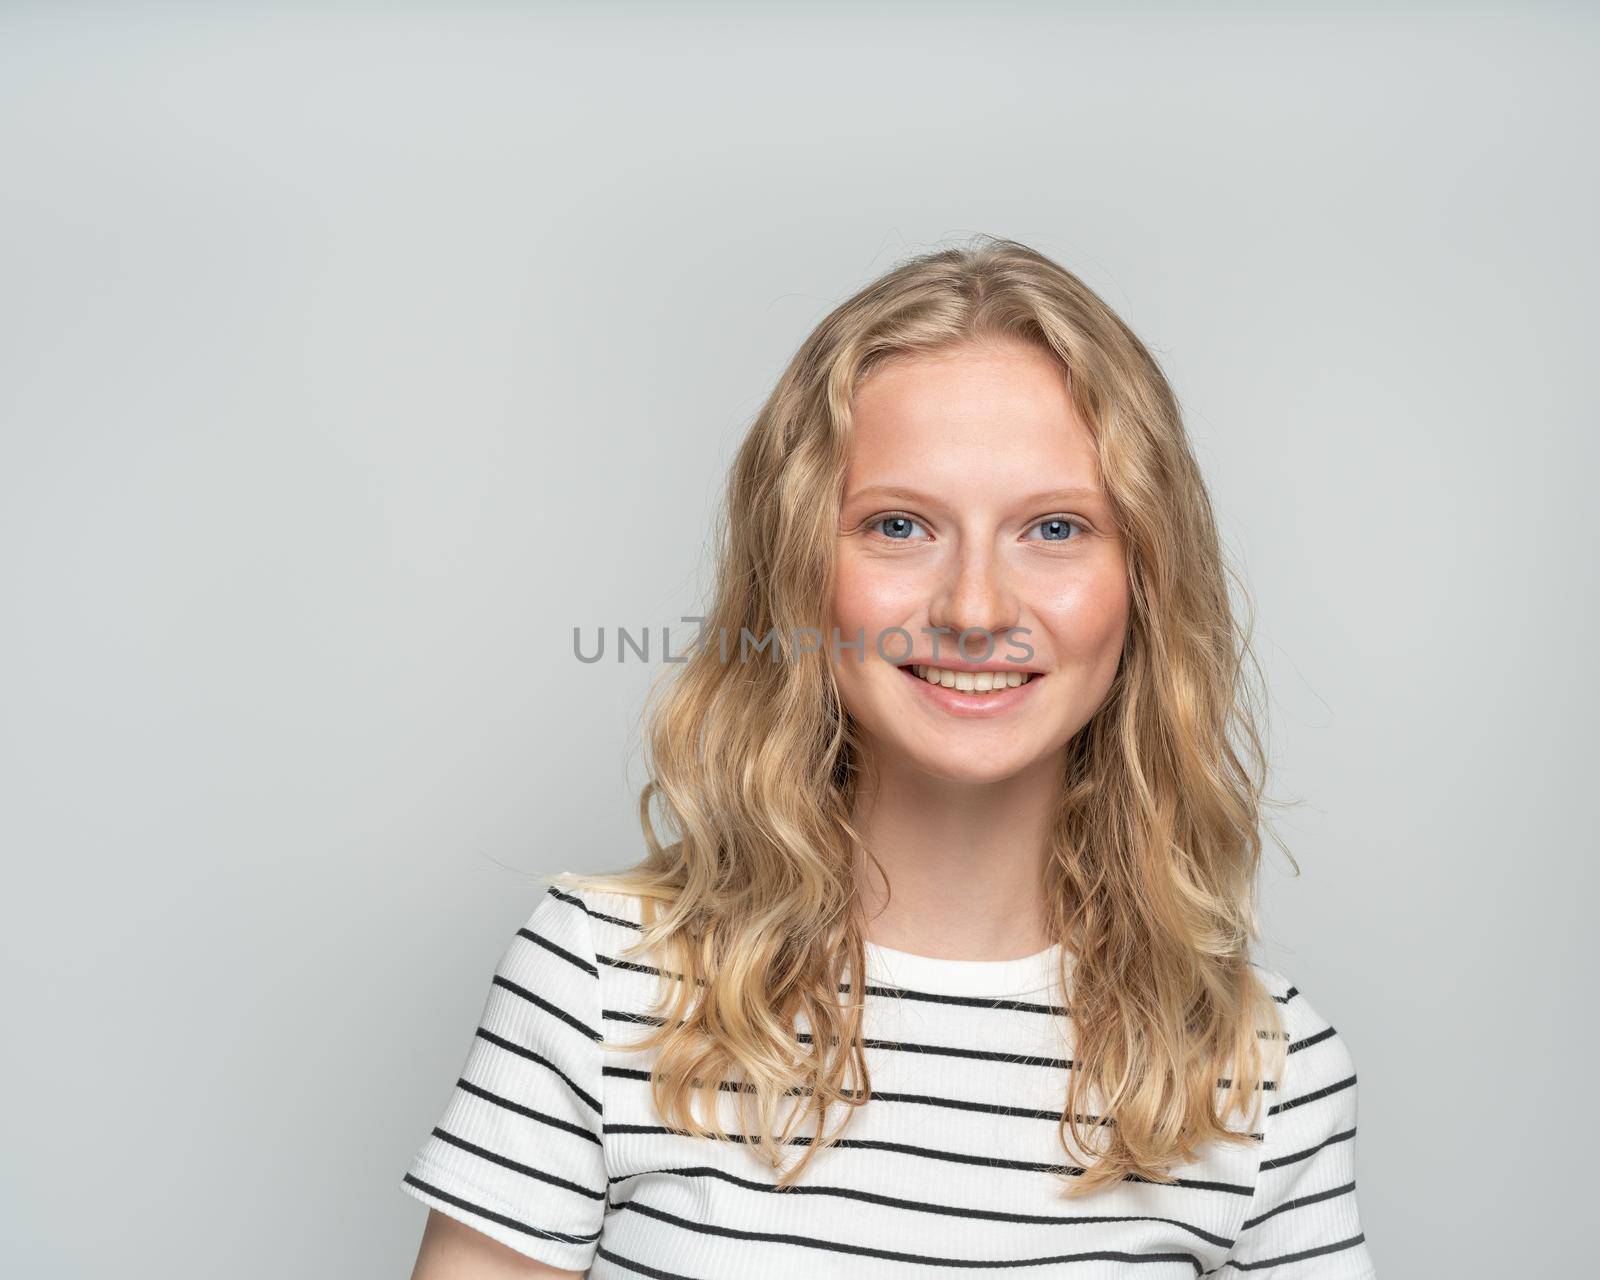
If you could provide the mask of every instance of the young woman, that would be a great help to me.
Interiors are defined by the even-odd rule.
[[[1214,517],[1169,385],[1143,345],[1083,282],[1022,244],[990,240],[905,263],[835,309],[803,344],[750,430],[730,474],[716,593],[699,641],[651,709],[641,818],[649,855],[634,869],[601,877],[556,876],[503,956],[460,1081],[402,1185],[431,1208],[415,1280],[504,1277],[899,1277],[992,1271],[1076,1280],[1248,1273],[1289,1280],[1374,1277],[1354,1194],[1356,1078],[1347,1045],[1286,976],[1251,961],[1265,766]]]

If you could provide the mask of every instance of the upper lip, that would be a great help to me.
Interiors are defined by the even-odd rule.
[[[1039,670],[1026,667],[1019,664],[1002,660],[976,663],[957,658],[912,658],[896,664],[900,667],[924,665],[944,670],[974,672],[1015,672],[1034,675],[1043,674]]]

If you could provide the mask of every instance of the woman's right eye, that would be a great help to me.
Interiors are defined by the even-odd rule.
[[[872,526],[886,537],[895,540],[911,540],[913,530],[922,529],[926,533],[921,524],[908,516],[896,514],[876,518]]]

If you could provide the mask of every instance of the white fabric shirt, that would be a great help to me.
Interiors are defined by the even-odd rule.
[[[795,1189],[785,1191],[744,1146],[670,1133],[650,1105],[648,1054],[602,1052],[596,1039],[639,1039],[660,971],[619,954],[639,936],[640,909],[632,896],[550,889],[511,941],[498,965],[460,1078],[400,1184],[409,1195],[530,1257],[601,1280],[646,1276],[714,1280],[918,1277],[1000,1269],[1021,1277],[1097,1280],[1249,1275],[1277,1280],[1369,1280],[1376,1275],[1359,1222],[1355,1189],[1356,1075],[1345,1042],[1281,973],[1260,970],[1281,1008],[1291,1046],[1254,1144],[1211,1144],[1196,1163],[1175,1167],[1178,1186],[1125,1181],[1086,1199],[1065,1200],[1050,1169],[1072,1164],[1058,1138],[1072,1040],[1055,969],[1060,947],[1018,961],[974,962],[935,959],[868,944],[865,1036],[873,1095],[835,1146],[818,1154]],[[723,1092],[721,1116],[737,1135],[731,1095]]]

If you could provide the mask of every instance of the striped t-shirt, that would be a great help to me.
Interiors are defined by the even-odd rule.
[[[402,1181],[405,1192],[530,1257],[601,1280],[643,1277],[719,1280],[916,1277],[989,1271],[1072,1280],[1250,1275],[1279,1280],[1362,1280],[1376,1275],[1359,1222],[1355,1186],[1356,1077],[1346,1044],[1281,973],[1260,970],[1281,1008],[1290,1044],[1254,1144],[1209,1144],[1198,1163],[1173,1167],[1175,1186],[1129,1179],[1083,1199],[1063,1199],[1055,1169],[1073,1166],[1058,1137],[1071,1047],[1057,973],[1058,947],[1024,959],[987,962],[942,960],[868,944],[864,1036],[873,1097],[789,1191],[742,1145],[671,1132],[651,1104],[648,1053],[602,1052],[596,1040],[636,1041],[645,1031],[660,969],[618,956],[640,936],[640,903],[629,895],[549,889],[502,955],[460,1078]],[[731,1096],[722,1090],[719,1115],[737,1137]]]

